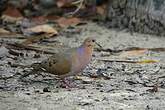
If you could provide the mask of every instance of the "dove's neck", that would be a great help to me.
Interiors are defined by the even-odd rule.
[[[78,53],[82,55],[87,55],[91,56],[93,52],[93,48],[92,47],[84,46],[83,45],[78,48]]]

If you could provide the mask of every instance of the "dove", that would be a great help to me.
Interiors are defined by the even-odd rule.
[[[90,63],[92,56],[93,51],[95,44],[99,45],[100,46],[95,40],[94,38],[90,37],[89,37],[84,40],[84,41],[79,47],[71,48],[65,51],[61,52],[58,53],[53,55],[47,59],[41,62],[41,63],[34,67],[34,71],[37,71],[42,70],[49,73],[56,75],[60,78],[62,79],[66,77],[75,75],[79,73]]]
[[[45,71],[55,75],[57,75],[62,78],[65,77],[74,75],[80,72],[89,64],[92,57],[93,49],[95,44],[95,40],[96,39],[88,37],[90,38],[86,38],[82,45],[81,45],[77,48],[72,48],[60,53],[54,55],[50,57],[46,60],[42,62],[41,63],[40,68],[43,68]]]

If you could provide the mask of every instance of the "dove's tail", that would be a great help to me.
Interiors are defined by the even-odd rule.
[[[30,66],[31,68],[32,66],[32,70],[27,72],[24,72],[26,73],[20,76],[20,80],[21,80],[28,76],[33,74],[37,74],[41,69],[40,65],[39,67],[40,63],[35,63]]]

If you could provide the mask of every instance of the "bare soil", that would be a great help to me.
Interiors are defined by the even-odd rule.
[[[70,110],[165,110],[165,82],[164,77],[160,78],[157,82],[157,78],[165,75],[165,52],[151,51],[146,51],[146,53],[138,55],[121,57],[119,54],[114,54],[107,52],[103,52],[95,51],[91,62],[86,69],[81,73],[84,75],[77,78],[71,81],[77,86],[74,88],[65,88],[59,87],[59,82],[47,73],[42,72],[42,75],[31,75],[26,78],[26,82],[19,81],[19,77],[26,72],[30,70],[28,67],[24,68],[20,66],[12,66],[17,64],[26,66],[37,62],[39,62],[51,55],[46,54],[41,54],[36,58],[37,53],[33,51],[22,50],[20,51],[25,55],[21,56],[15,56],[8,54],[0,59],[0,77],[12,77],[7,79],[0,78],[0,110]],[[91,36],[95,37],[100,45],[105,49],[109,48],[115,50],[124,49],[130,47],[155,48],[165,48],[165,37],[154,36],[150,35],[134,33],[132,35],[126,30],[121,30],[109,29],[105,27],[89,21],[86,25],[79,26],[74,29],[67,29],[62,32],[62,34],[57,37],[49,39],[49,41],[56,41],[52,43],[42,42],[34,45],[45,47],[44,50],[58,51],[64,48],[79,46],[86,37]],[[109,59],[120,60],[131,60],[135,61],[150,60],[155,60],[159,62],[153,63],[146,63],[142,64],[140,63],[108,62],[100,61],[104,56]],[[9,39],[5,38],[4,41],[13,42],[21,42],[23,39]],[[91,75],[97,76],[97,78],[92,78]],[[81,32],[74,31],[79,28]],[[48,92],[44,92],[47,90],[48,88]]]

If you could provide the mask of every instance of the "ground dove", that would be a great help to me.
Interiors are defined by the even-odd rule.
[[[41,62],[38,66],[34,68],[34,70],[38,70],[41,69],[52,74],[58,75],[61,78],[66,78],[64,77],[75,75],[77,73],[81,72],[86,66],[90,61],[92,56],[93,50],[93,48],[95,44],[96,43],[94,38],[88,37],[90,38],[86,38],[84,42],[80,46],[76,48],[72,48],[60,53],[54,55],[50,57],[44,61]]]

